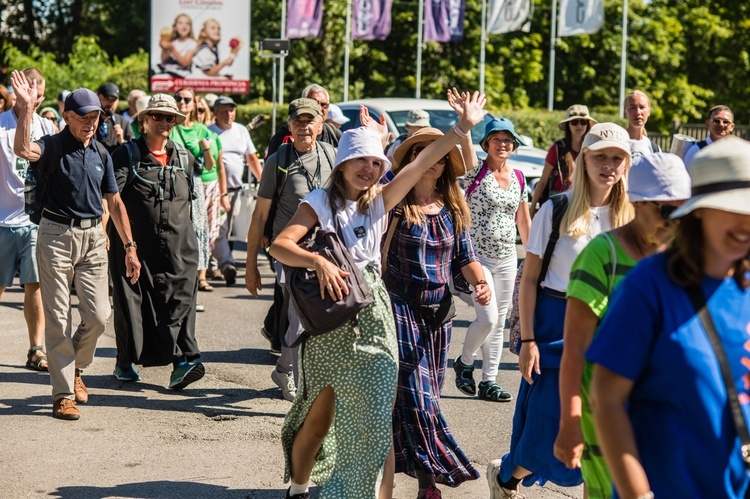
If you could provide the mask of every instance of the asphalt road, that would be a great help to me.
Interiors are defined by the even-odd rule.
[[[213,293],[200,293],[199,300],[208,310],[198,314],[198,338],[206,368],[206,377],[180,393],[166,390],[171,367],[141,368],[142,382],[134,384],[117,381],[112,375],[116,350],[112,323],[100,339],[93,364],[83,374],[91,396],[88,404],[79,406],[83,417],[78,421],[60,421],[51,417],[51,391],[47,375],[24,368],[28,340],[22,310],[22,289],[10,288],[0,302],[0,415],[2,462],[0,466],[0,498],[44,497],[77,499],[111,497],[134,498],[284,498],[280,429],[289,406],[269,377],[276,360],[258,331],[270,302],[273,278],[270,267],[263,265],[264,294],[256,300],[244,288],[244,252],[234,251],[240,265],[238,284],[229,288],[217,282]],[[484,475],[487,463],[508,451],[514,403],[493,403],[468,398],[456,390],[450,368],[442,398],[443,412],[458,442],[481,472],[483,477],[454,489],[442,488],[444,498],[476,499],[489,497]],[[498,382],[515,395],[520,380],[514,355],[505,350]],[[458,316],[455,321],[451,358],[457,357],[473,311],[458,300]],[[523,489],[528,498],[582,497],[582,487],[565,489],[551,486]],[[416,498],[417,481],[399,473],[393,495],[400,499]],[[79,320],[74,310],[73,325]]]

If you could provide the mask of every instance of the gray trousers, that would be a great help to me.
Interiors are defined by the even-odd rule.
[[[284,296],[281,314],[286,313],[289,323],[284,340],[281,346],[281,354],[276,365],[276,370],[282,373],[286,373],[293,372],[296,385],[298,378],[298,347],[288,348],[284,344],[291,344],[304,332],[294,308],[290,302],[289,294],[283,279],[282,263],[275,261],[275,269],[277,277],[277,281],[281,284]]]

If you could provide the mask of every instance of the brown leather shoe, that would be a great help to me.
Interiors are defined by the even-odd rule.
[[[76,402],[66,398],[61,398],[53,402],[53,417],[65,420],[78,420],[80,417],[80,413],[76,406]]]
[[[76,369],[75,371],[74,386],[75,402],[79,403],[84,404],[88,402],[88,394],[87,389],[82,380],[81,375],[82,370]]]

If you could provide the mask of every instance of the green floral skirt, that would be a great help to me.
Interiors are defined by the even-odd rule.
[[[331,386],[335,394],[335,416],[331,427],[316,458],[311,477],[312,481],[322,486],[320,498],[374,499],[379,475],[391,446],[391,413],[395,398],[398,369],[398,358],[395,326],[389,296],[377,272],[367,269],[363,272],[374,297],[374,303],[359,313],[357,331],[348,323],[324,335],[308,339],[300,351],[299,369],[300,373],[297,396],[286,418],[282,431],[282,443],[286,461],[285,482],[289,481],[292,446],[296,435],[318,394],[327,386]]]

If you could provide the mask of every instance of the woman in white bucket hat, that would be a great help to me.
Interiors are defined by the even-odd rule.
[[[587,353],[587,359],[595,364],[592,385],[592,405],[600,446],[620,497],[746,497],[750,475],[741,448],[747,443],[740,429],[750,417],[750,372],[750,204],[750,143],[734,138],[707,147],[696,156],[691,167],[692,197],[670,216],[680,221],[674,242],[667,251],[644,260],[620,283],[598,332]]]

